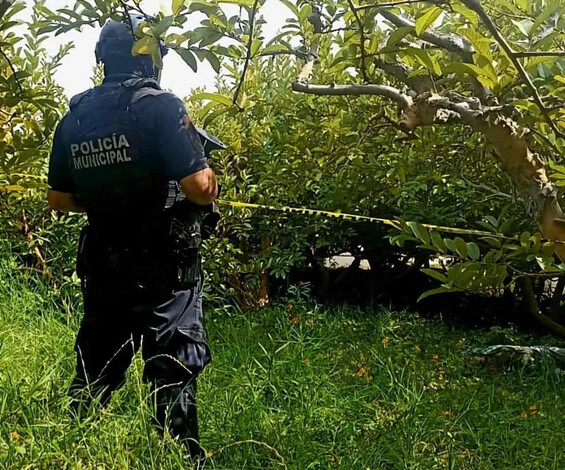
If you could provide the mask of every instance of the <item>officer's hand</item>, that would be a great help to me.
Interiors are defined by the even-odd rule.
[[[189,200],[199,205],[207,205],[212,203],[218,195],[218,187],[215,175],[212,169],[207,168],[187,176],[180,181],[181,187],[184,193]]]
[[[84,208],[77,204],[73,194],[69,193],[59,192],[61,191],[48,190],[47,196],[48,202],[49,207],[54,210],[68,212],[85,212],[85,208]]]

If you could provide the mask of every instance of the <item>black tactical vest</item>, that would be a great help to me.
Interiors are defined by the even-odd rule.
[[[105,226],[134,224],[138,226],[142,220],[154,219],[163,211],[169,182],[163,180],[155,169],[155,149],[147,131],[147,124],[143,127],[134,113],[130,109],[133,104],[144,96],[164,93],[154,80],[134,78],[121,83],[107,83],[71,98],[70,110],[64,129],[64,139],[75,186],[77,202],[86,208],[90,224],[96,226]]]

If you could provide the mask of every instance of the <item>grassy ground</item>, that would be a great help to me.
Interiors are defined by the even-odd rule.
[[[461,353],[466,347],[504,342],[529,343],[557,343],[549,338],[531,338],[498,327],[488,331],[453,330],[437,321],[426,320],[413,314],[382,309],[324,308],[297,297],[283,304],[245,315],[225,309],[209,310],[206,315],[214,361],[201,377],[199,394],[203,446],[214,454],[204,469],[297,469],[458,468],[473,469],[504,468],[565,468],[565,389],[562,378],[547,365],[540,368],[495,372],[467,362]],[[72,345],[80,314],[77,300],[66,300],[35,280],[2,271],[0,282],[0,468],[21,469],[188,469],[182,448],[170,440],[161,441],[150,425],[150,409],[144,404],[147,391],[141,380],[141,362],[137,359],[125,388],[116,394],[110,406],[80,423],[67,414],[65,392],[73,373]]]

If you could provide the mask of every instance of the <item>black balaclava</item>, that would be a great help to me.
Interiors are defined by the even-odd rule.
[[[160,69],[157,68],[149,55],[141,55],[133,56],[131,50],[136,39],[135,32],[140,23],[147,20],[141,15],[131,15],[129,21],[121,22],[110,20],[103,27],[96,45],[95,52],[97,63],[102,62],[104,65],[104,73],[106,78],[112,75],[135,75],[144,78],[153,78],[158,80],[160,77]],[[163,56],[167,53],[167,49],[161,45],[161,55]]]

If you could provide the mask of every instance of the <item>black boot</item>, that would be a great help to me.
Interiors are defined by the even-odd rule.
[[[160,428],[166,428],[173,437],[178,437],[188,450],[191,457],[195,462],[202,462],[205,458],[205,450],[200,446],[198,429],[197,408],[195,399],[196,391],[196,380],[194,379],[184,386],[172,386],[156,387],[157,399],[156,421]]]

